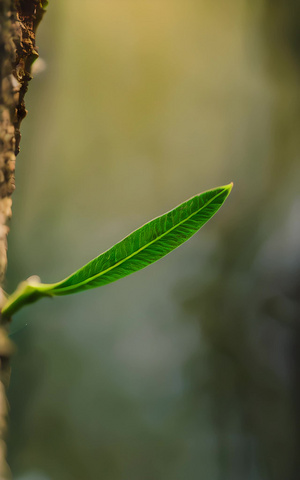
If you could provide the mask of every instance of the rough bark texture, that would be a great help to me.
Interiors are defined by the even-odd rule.
[[[7,235],[9,230],[7,223],[11,216],[11,207],[12,203],[11,196],[15,187],[14,175],[15,167],[15,160],[20,148],[20,124],[26,113],[24,98],[31,77],[30,73],[31,65],[38,55],[35,45],[35,31],[44,13],[44,8],[47,2],[42,0],[1,0],[0,5],[0,309],[3,304],[5,297],[2,289],[7,263]],[[6,480],[12,477],[6,461],[6,451],[5,438],[7,427],[8,405],[6,396],[10,375],[10,358],[14,350],[13,344],[8,337],[8,322],[1,317],[0,322],[0,480]]]

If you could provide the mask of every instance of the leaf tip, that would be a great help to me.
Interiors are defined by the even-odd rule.
[[[229,195],[232,189],[234,184],[232,183],[234,182],[232,182],[224,187],[227,189],[228,193],[228,195]]]

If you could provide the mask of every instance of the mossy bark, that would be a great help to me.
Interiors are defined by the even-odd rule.
[[[20,124],[26,113],[24,98],[31,76],[30,72],[32,63],[38,55],[35,43],[35,35],[36,29],[45,11],[46,1],[32,0],[1,0],[0,5],[0,309],[4,302],[5,296],[2,288],[5,276],[7,261],[7,236],[9,229],[7,224],[12,214],[12,201],[11,196],[15,188],[15,181],[14,177],[16,157],[20,148]],[[0,480],[6,480],[12,477],[6,461],[6,450],[5,439],[7,427],[8,405],[6,394],[10,377],[10,358],[14,351],[14,345],[8,337],[9,322],[1,317],[0,324]]]

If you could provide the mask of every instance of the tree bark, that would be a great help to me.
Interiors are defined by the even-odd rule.
[[[12,214],[12,201],[11,196],[15,188],[15,181],[14,174],[16,157],[20,148],[20,124],[26,113],[24,98],[31,76],[31,65],[38,55],[35,43],[35,35],[36,29],[44,13],[47,0],[1,0],[0,5],[0,310],[5,300],[5,294],[2,287],[4,281],[7,263],[7,235],[9,230],[7,223]],[[8,406],[6,394],[10,377],[10,358],[14,351],[14,345],[8,337],[9,321],[0,317],[0,480],[7,480],[11,478],[11,473],[6,461],[6,448],[5,439],[7,428]]]

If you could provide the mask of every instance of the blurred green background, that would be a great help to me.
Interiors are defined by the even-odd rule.
[[[300,132],[300,4],[292,0],[109,0],[51,2],[38,31],[39,50],[46,68],[34,77],[25,100],[29,113],[22,125],[21,153],[18,157],[8,256],[7,290],[11,292],[21,280],[37,273],[45,283],[60,280],[145,222],[200,191],[234,181],[234,190],[220,213],[186,245],[156,264],[117,283],[71,297],[42,301],[16,314],[12,327],[18,351],[14,358],[9,400],[11,405],[9,460],[16,480],[71,480],[94,479],[117,480],[295,480],[299,479],[299,405],[300,340],[299,317],[300,272],[299,229]]]

